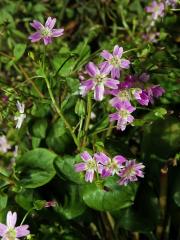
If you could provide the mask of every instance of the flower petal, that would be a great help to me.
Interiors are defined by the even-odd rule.
[[[85,151],[81,153],[80,156],[83,160],[83,161],[87,162],[88,160],[92,160],[92,158],[90,154],[86,151]]]
[[[32,23],[30,23],[31,26],[37,30],[41,30],[43,27],[43,26],[39,21],[35,20],[34,19]]]
[[[64,31],[63,27],[62,29],[53,29],[52,32],[52,37],[58,37],[63,35]]]
[[[86,66],[86,70],[88,75],[92,77],[97,76],[95,75],[100,74],[100,72],[96,65],[92,62],[89,62]]]
[[[115,121],[119,119],[119,113],[115,112],[117,113],[113,113],[109,115],[110,121],[110,122]]]
[[[129,68],[130,62],[129,60],[123,59],[121,61],[121,66],[119,67],[124,68],[126,69]]]
[[[126,158],[121,155],[118,155],[114,157],[113,160],[114,160],[119,164],[117,165],[121,165],[121,164],[126,162],[128,160]]]
[[[112,65],[107,62],[103,62],[101,65],[100,69],[100,73],[104,75],[108,75],[113,67]]]
[[[3,237],[7,229],[7,226],[1,223],[0,224],[0,236]]]
[[[118,68],[113,67],[111,71],[111,77],[114,79],[119,79],[120,77],[120,69]]]
[[[84,163],[77,163],[79,164],[75,164],[75,171],[78,172],[85,171],[86,169],[86,164]]]
[[[113,52],[114,57],[115,56],[118,56],[120,59],[123,53],[123,48],[118,46],[119,45],[115,45]]]
[[[92,182],[94,177],[94,170],[88,170],[85,175],[85,181],[88,182]]]
[[[102,153],[96,153],[94,154],[94,158],[95,158],[97,162],[99,162],[104,165],[108,164],[109,160],[110,161],[109,157],[105,155],[105,154],[101,152]]]
[[[113,57],[111,53],[110,54],[107,50],[103,50],[100,54],[104,59],[108,60],[112,58]]]
[[[7,222],[7,226],[10,228],[14,228],[17,220],[17,213],[16,212],[12,213],[11,211],[8,211],[6,221]]]
[[[104,96],[104,85],[102,84],[98,85],[95,86],[94,95],[94,99],[97,101],[102,101]]]
[[[37,32],[36,32],[32,34],[27,38],[31,40],[31,42],[35,42],[39,41],[42,37],[41,33]]]
[[[52,42],[52,38],[50,37],[44,37],[43,40],[44,40],[44,44],[47,45],[51,43]]]
[[[53,29],[54,26],[56,22],[56,18],[47,17],[49,18],[46,20],[45,27],[50,28],[48,29]]]
[[[108,78],[105,82],[104,84],[106,84],[104,85],[112,89],[118,89],[118,87],[119,81],[114,79]]]
[[[16,232],[16,236],[17,238],[27,236],[30,232],[31,231],[27,230],[29,227],[29,225],[21,225],[23,226],[19,226],[15,228]]]

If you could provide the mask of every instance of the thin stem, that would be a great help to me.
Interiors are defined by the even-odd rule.
[[[83,141],[83,145],[82,143],[83,146],[87,144],[86,143],[87,135],[86,134],[89,128],[90,121],[91,117],[92,105],[92,98],[91,100],[92,96],[90,92],[87,97],[87,116],[86,118],[84,130],[85,134]]]
[[[20,226],[23,225],[23,224],[27,217],[34,208],[29,209],[28,211],[23,218],[20,224]]]
[[[76,135],[74,133],[72,128],[66,119],[61,111],[61,110],[58,106],[53,95],[49,81],[47,77],[45,75],[45,79],[44,77],[47,86],[50,97],[53,105],[58,115],[60,116],[64,123],[66,127],[69,131],[75,143],[79,150],[79,145]]]

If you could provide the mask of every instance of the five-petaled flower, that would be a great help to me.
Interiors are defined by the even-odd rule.
[[[20,103],[18,100],[16,105],[19,112],[18,116],[16,116],[15,115],[14,120],[17,121],[16,126],[16,128],[20,129],[25,118],[26,118],[26,114],[24,113],[25,107],[24,103]]]
[[[114,107],[116,108],[117,112],[113,113],[109,115],[110,119],[110,122],[115,121],[117,121],[117,129],[123,131],[125,130],[127,124],[133,122],[134,118],[131,114],[136,108],[131,105],[130,102],[126,101],[122,102],[120,102],[115,105]]]
[[[5,224],[0,223],[0,235],[2,238],[2,240],[18,240],[18,238],[26,236],[31,232],[28,230],[29,226],[27,225],[23,225],[16,227],[15,226],[17,219],[17,214],[16,212],[12,213],[10,210],[7,214],[6,222],[6,226]]]
[[[111,66],[108,64],[104,64],[98,68],[93,62],[89,62],[86,67],[86,72],[90,77],[90,79],[81,82],[80,91],[81,95],[84,96],[91,90],[94,90],[94,99],[98,101],[102,101],[104,97],[105,90],[105,86],[111,89],[117,89],[118,87],[119,81],[108,77],[108,73],[109,74],[111,70]]]
[[[92,182],[94,178],[94,173],[98,171],[98,164],[96,160],[86,151],[85,151],[80,154],[80,155],[82,159],[84,162],[79,163],[75,164],[75,171],[77,172],[86,171],[85,177],[85,181],[90,182]]]
[[[50,44],[52,42],[52,38],[55,37],[59,37],[63,35],[64,31],[64,29],[63,28],[57,29],[54,28],[54,26],[56,22],[56,18],[54,18],[48,17],[45,23],[45,26],[40,23],[39,21],[35,20],[31,23],[30,24],[34,29],[35,27],[36,32],[29,36],[29,38],[31,41],[32,42],[36,42],[41,40],[41,39],[43,40],[45,45]]]
[[[159,4],[157,1],[153,1],[151,5],[146,7],[145,10],[147,11],[145,12],[152,13],[152,18],[153,20],[157,20],[159,18],[157,17],[162,17],[164,16],[164,12],[165,6],[164,8],[164,3],[160,2]]]
[[[94,157],[101,165],[99,167],[99,172],[103,178],[105,177],[112,176],[119,173],[120,169],[123,168],[123,163],[127,162],[126,161],[126,160],[123,156],[119,155],[118,155],[111,159],[105,154],[101,152],[100,153],[96,153],[95,152]]]
[[[123,59],[121,58],[123,53],[123,48],[118,46],[119,45],[115,45],[113,52],[113,54],[109,53],[107,50],[103,50],[101,54],[101,55],[106,61],[101,64],[107,63],[111,68],[111,77],[114,79],[119,79],[120,75],[120,71],[122,68],[126,68],[125,69],[129,68],[130,62],[129,60]]]
[[[136,161],[134,160],[128,160],[130,161],[126,161],[124,168],[120,169],[119,176],[121,177],[118,183],[121,185],[125,185],[126,186],[129,182],[133,182],[138,180],[137,176],[138,177],[144,178],[144,174],[142,170],[145,166],[141,163],[136,163]]]

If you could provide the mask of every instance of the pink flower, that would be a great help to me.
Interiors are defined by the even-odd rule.
[[[77,172],[86,171],[85,177],[85,181],[88,182],[92,182],[94,178],[94,173],[97,172],[98,172],[98,164],[96,160],[86,151],[85,151],[79,155],[81,156],[81,157],[84,162],[79,163],[75,164],[75,171]]]
[[[94,158],[101,164],[99,168],[99,173],[100,173],[102,177],[107,177],[112,175],[119,174],[120,169],[123,168],[123,163],[127,161],[126,160],[123,156],[119,155],[118,155],[113,158],[112,159],[105,155],[105,154],[101,152],[99,153],[94,154]]]
[[[0,235],[2,238],[2,240],[16,240],[21,237],[27,236],[30,232],[28,229],[29,226],[27,225],[23,225],[16,227],[15,226],[17,219],[17,214],[16,212],[12,213],[10,210],[7,214],[6,224],[7,225],[0,223]]]
[[[93,62],[89,62],[86,67],[86,72],[90,77],[90,79],[81,82],[80,89],[80,93],[83,97],[84,96],[91,90],[94,90],[94,99],[97,101],[102,101],[104,97],[105,91],[105,86],[108,88],[113,89],[117,89],[118,87],[119,81],[108,77],[109,72],[110,74],[111,68],[108,64],[103,64],[100,68],[100,70]]]
[[[131,105],[130,102],[126,101],[124,102],[118,103],[114,106],[116,109],[118,111],[109,115],[110,119],[110,122],[115,121],[117,121],[117,129],[123,131],[125,130],[127,124],[133,122],[134,118],[131,114],[136,108]]]
[[[106,61],[103,63],[108,63],[111,68],[111,77],[114,79],[119,79],[120,75],[120,69],[125,68],[125,69],[129,68],[130,62],[129,60],[123,59],[121,58],[123,53],[123,48],[118,46],[119,45],[115,45],[114,47],[113,54],[109,53],[107,50],[103,50],[101,54],[101,55]]]
[[[4,135],[2,136],[0,136],[0,152],[6,153],[11,147],[7,140],[6,136]]]
[[[152,16],[153,20],[157,20],[159,16],[160,17],[163,17],[164,15],[164,10],[165,8],[163,3],[161,2],[159,3],[155,1],[153,1],[151,5],[146,7],[145,10],[147,11],[145,12],[152,13]]]
[[[142,177],[143,179],[144,175],[144,174],[142,170],[145,166],[141,163],[136,163],[136,161],[134,160],[128,160],[130,161],[126,161],[124,168],[120,169],[120,171],[119,176],[121,177],[118,183],[121,185],[125,185],[126,186],[129,182],[133,182],[138,180],[137,176],[138,177]]]
[[[56,22],[56,18],[54,18],[48,17],[48,18],[45,23],[45,26],[42,25],[39,21],[35,20],[34,19],[32,23],[29,24],[37,31],[31,35],[27,38],[31,40],[31,42],[36,42],[41,40],[41,39],[43,40],[45,45],[47,45],[51,43],[52,42],[52,38],[57,37],[59,37],[63,35],[64,30],[63,28],[57,29],[54,28],[54,26]]]

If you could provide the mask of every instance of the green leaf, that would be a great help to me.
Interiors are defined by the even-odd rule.
[[[155,116],[156,116],[163,119],[165,117],[163,116],[167,114],[167,110],[165,108],[159,107],[161,108],[155,108],[157,109],[153,110]]]
[[[180,190],[179,192],[175,192],[173,197],[175,202],[179,208],[180,206]]]
[[[132,205],[136,194],[137,186],[136,184],[130,184],[127,186],[119,186],[117,183],[117,179],[113,177],[111,177],[107,179],[105,183],[105,187],[103,189],[98,186],[94,183],[85,185],[86,186],[82,186],[82,196],[85,203],[91,208],[101,211],[112,211],[122,209]]]
[[[24,190],[17,194],[15,198],[16,203],[24,209],[28,211],[28,210],[32,208],[33,204],[33,190],[29,189],[24,189]]]
[[[61,120],[63,119],[58,119],[53,125],[50,129],[47,137],[46,140],[47,145],[56,152],[58,153],[62,153],[69,150],[71,153],[73,150],[73,142],[71,137],[65,126],[63,121]],[[73,118],[73,115],[72,116]]]
[[[48,125],[47,121],[44,117],[43,119],[37,119],[33,125],[32,130],[34,136],[38,138],[45,138],[46,134],[46,130]]]
[[[26,44],[16,44],[13,52],[14,56],[16,59],[17,60],[18,60],[22,57],[24,53],[26,48]]]
[[[70,219],[69,220],[77,217],[81,215],[85,211],[86,207],[81,197],[80,198],[79,187],[75,185],[68,185],[68,193],[69,194],[65,195],[64,205],[62,206],[58,206],[56,209],[57,211],[68,219]]]
[[[0,211],[6,208],[8,198],[7,194],[6,194],[2,192],[0,192]]]
[[[76,163],[81,161],[79,155],[75,156],[74,156],[67,155],[63,157],[59,157],[55,159],[55,165],[57,169],[57,171],[59,171],[60,176],[65,177],[71,181],[77,183],[77,184],[81,184],[85,183],[83,174],[75,172],[74,166],[75,164]]]
[[[169,157],[172,157],[172,155],[175,155],[179,148],[180,144],[180,137],[179,139],[180,133],[180,124],[178,119],[170,117],[170,118],[163,120],[158,120],[156,121],[151,125],[144,128],[144,134],[143,136],[141,148],[145,158],[149,159],[151,155],[156,155],[161,158],[168,160]]]
[[[54,159],[57,158],[55,154],[46,149],[41,148],[37,148],[26,153],[21,157],[19,161],[17,161],[17,165],[21,171],[20,184],[21,185],[26,188],[36,188],[44,185],[50,181],[55,175],[55,170],[53,164]]]

